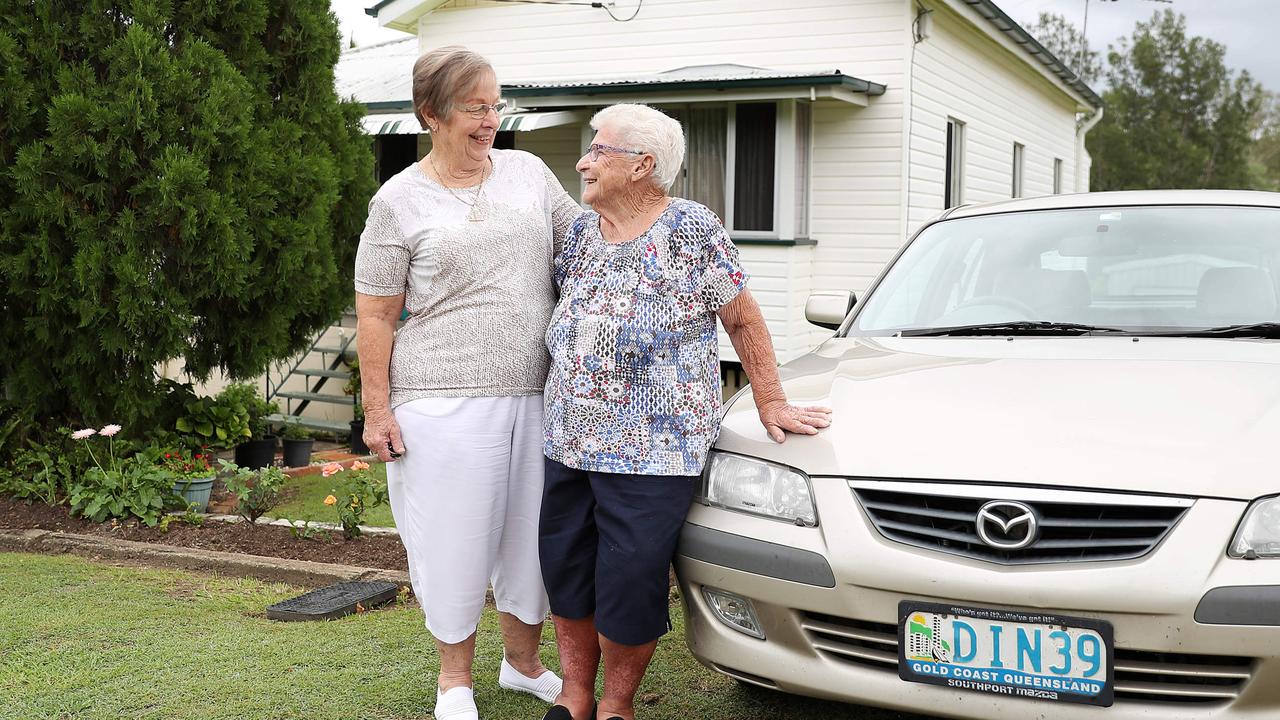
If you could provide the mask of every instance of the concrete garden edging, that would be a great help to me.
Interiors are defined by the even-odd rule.
[[[408,572],[309,561],[285,559],[201,549],[180,547],[47,530],[0,528],[0,551],[29,552],[49,555],[72,554],[91,559],[106,559],[156,567],[177,568],[200,572],[213,572],[236,577],[249,577],[265,581],[312,587],[346,581],[366,581],[381,580],[393,582],[402,587],[410,587]]]

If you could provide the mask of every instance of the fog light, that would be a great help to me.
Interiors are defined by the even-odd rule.
[[[753,637],[761,639],[765,638],[750,601],[742,597],[713,588],[703,587],[703,593],[706,600],[718,619],[723,623],[733,629]]]

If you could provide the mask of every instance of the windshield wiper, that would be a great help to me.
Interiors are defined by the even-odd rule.
[[[1010,321],[1004,322],[966,325],[947,327],[910,329],[899,331],[896,335],[904,337],[955,336],[1019,335],[1042,336],[1075,336],[1096,333],[1114,333],[1127,332],[1122,329],[1075,323],[1040,321]]]
[[[1187,330],[1168,332],[1151,333],[1160,336],[1187,337],[1251,337],[1273,339],[1280,339],[1280,323],[1269,321],[1253,323],[1228,325],[1199,330]]]

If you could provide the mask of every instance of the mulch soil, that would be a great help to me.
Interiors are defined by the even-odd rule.
[[[23,502],[7,497],[0,497],[0,527],[15,529],[39,529],[118,538],[127,540],[272,557],[407,571],[406,553],[398,537],[366,535],[351,541],[343,540],[341,531],[331,532],[327,539],[321,532],[308,539],[295,537],[286,527],[207,521],[197,527],[175,519],[169,523],[167,533],[134,521],[97,523],[81,518],[71,517],[66,507]]]

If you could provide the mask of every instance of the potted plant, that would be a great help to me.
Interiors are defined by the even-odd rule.
[[[173,492],[181,497],[185,507],[192,508],[197,512],[206,512],[216,472],[210,461],[210,454],[204,450],[171,449],[164,451],[158,463],[173,478]]]
[[[236,446],[235,465],[253,469],[264,468],[274,463],[278,440],[272,432],[268,416],[279,411],[278,405],[261,398],[255,388],[247,383],[238,383],[227,386],[217,397],[219,403],[244,413],[247,419],[248,435]]]
[[[314,440],[306,427],[297,422],[292,422],[282,426],[280,433],[282,438],[283,450],[283,465],[288,468],[309,466]]]
[[[344,389],[345,394],[352,396],[353,400],[353,419],[350,423],[350,449],[353,454],[362,455],[369,454],[370,450],[363,439],[364,421],[364,413],[362,405],[360,371],[358,358],[353,358],[348,361],[350,375]]]
[[[238,443],[251,437],[248,414],[244,407],[225,402],[221,398],[201,397],[185,401],[183,414],[175,422],[176,430],[185,437],[186,444],[223,449],[234,447]]]

